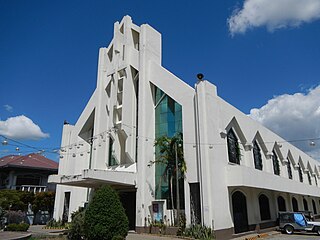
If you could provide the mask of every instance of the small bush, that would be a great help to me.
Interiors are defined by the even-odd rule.
[[[84,231],[84,220],[85,212],[84,208],[79,208],[79,210],[75,212],[72,213],[71,218],[72,220],[68,228],[69,228],[67,236],[68,239],[73,240],[84,239],[85,234]]]
[[[46,225],[46,227],[54,228],[58,228],[65,227],[65,224],[63,224],[60,218],[57,222],[55,219],[52,219],[48,221]]]
[[[29,228],[29,224],[25,223],[21,223],[17,224],[14,223],[10,224],[9,224],[6,229],[8,231],[27,231]]]
[[[0,230],[4,227],[5,221],[5,217],[4,219],[5,213],[5,212],[0,206]]]
[[[186,218],[184,214],[181,214],[180,216],[179,223],[178,227],[177,236],[182,236],[185,231],[186,227]]]
[[[184,236],[193,238],[203,240],[207,240],[214,239],[213,234],[213,232],[210,227],[198,225],[192,225],[188,228],[186,228],[184,235]]]
[[[124,239],[127,234],[129,227],[129,223],[123,207],[120,201],[118,194],[109,186],[104,186],[97,190],[94,195],[92,201],[89,205],[85,213],[85,217],[84,226],[85,233],[88,240],[95,239],[107,240],[111,240],[115,237],[122,236]]]
[[[14,223],[18,224],[25,220],[26,216],[26,214],[21,211],[7,211],[5,215],[6,219],[9,224]]]

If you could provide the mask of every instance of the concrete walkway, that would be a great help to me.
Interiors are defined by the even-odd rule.
[[[15,240],[22,239],[20,240],[27,239],[32,235],[30,233],[26,232],[15,232],[5,231],[1,231],[0,234],[0,239],[3,240]]]
[[[3,240],[18,240],[28,239],[31,235],[34,237],[57,236],[58,236],[63,233],[64,230],[58,229],[59,230],[53,229],[43,229],[44,225],[33,225],[29,228],[28,232],[17,232],[1,231],[0,234],[0,239]],[[169,235],[164,236],[145,234],[140,234],[132,233],[130,232],[127,237],[126,240],[181,240],[184,238],[180,238],[173,236],[167,236]],[[255,233],[254,233],[239,237],[235,238],[232,239],[234,240],[252,240],[264,238],[267,238],[271,236],[279,235],[280,233],[276,231],[271,231],[269,232],[259,234]]]
[[[127,237],[126,236],[126,240],[182,240],[182,238],[171,237],[167,235],[165,236],[152,235],[148,234],[143,234],[129,233]]]

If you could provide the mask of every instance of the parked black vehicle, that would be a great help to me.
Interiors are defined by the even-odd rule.
[[[313,218],[312,214],[311,214],[307,212],[279,212],[279,226],[280,230],[288,234],[292,234],[295,231],[316,232],[319,236],[320,234],[320,222],[315,222],[310,220]]]

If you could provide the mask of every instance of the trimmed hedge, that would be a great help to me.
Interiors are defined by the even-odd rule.
[[[71,216],[72,220],[69,226],[69,228],[67,236],[68,239],[71,240],[85,239],[84,227],[84,223],[85,209],[83,208],[79,208],[79,210],[75,212],[73,212]]]
[[[85,234],[88,240],[98,239],[105,240],[119,239],[119,237],[123,237],[127,236],[129,225],[128,219],[125,213],[125,211],[120,201],[118,194],[109,186],[103,186],[95,192],[92,201],[89,205],[85,213],[84,220],[84,228]]]
[[[14,224],[9,224],[6,228],[7,231],[22,231],[24,232],[28,230],[29,228],[29,224],[25,223],[21,223],[17,224],[13,223]]]

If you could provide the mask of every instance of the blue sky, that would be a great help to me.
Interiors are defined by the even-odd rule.
[[[320,88],[316,88],[320,85],[320,0],[289,0],[265,0],[261,1],[251,0],[206,0],[197,2],[193,1],[83,1],[75,0],[63,1],[31,0],[27,1],[7,0],[0,0],[0,134],[11,136],[18,141],[39,149],[54,148],[60,146],[62,126],[65,119],[74,124],[96,87],[98,48],[107,46],[113,36],[113,22],[121,20],[124,15],[130,15],[137,25],[147,23],[159,31],[162,35],[163,66],[192,86],[196,81],[196,74],[202,72],[207,80],[218,86],[218,95],[248,115],[253,108],[251,116],[290,140],[320,138]],[[8,131],[8,118],[16,124],[24,123],[31,134],[18,126],[12,136]],[[309,149],[307,140],[302,148],[311,154],[320,154],[320,142],[316,139],[316,148]],[[10,145],[0,146],[0,156],[15,152]],[[33,150],[26,147],[20,147],[21,154]],[[281,111],[276,118],[270,114],[276,109]],[[48,157],[57,160],[57,155],[47,153]],[[283,131],[281,124],[292,127]],[[305,8],[300,5],[312,5],[314,9]],[[285,109],[289,112],[281,114]],[[280,125],[277,129],[271,127]]]

